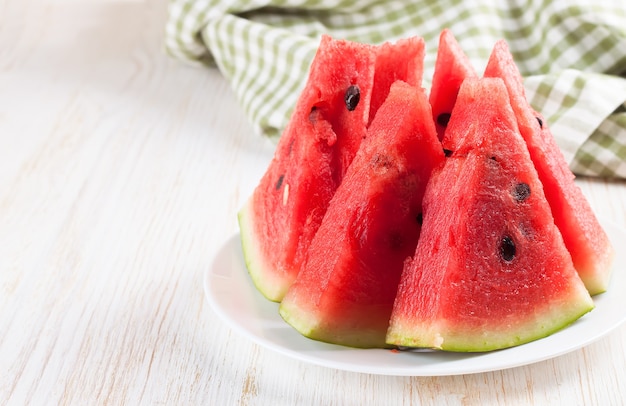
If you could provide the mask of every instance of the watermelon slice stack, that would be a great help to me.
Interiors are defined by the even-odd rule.
[[[427,98],[423,90],[401,81],[396,81],[369,128],[365,139],[332,200],[308,251],[308,256],[295,282],[289,289],[280,306],[280,315],[307,337],[357,347],[379,347],[385,345],[385,336],[405,259],[415,251],[422,223],[422,199],[432,171],[443,163],[444,155],[436,135]]]
[[[436,348],[454,351],[482,351],[513,346],[543,337],[571,323],[593,308],[593,302],[572,264],[572,260],[555,225],[538,176],[519,132],[504,83],[499,79],[464,80],[445,135],[460,138],[458,148],[449,158],[434,182],[430,183],[424,198],[423,238],[419,242],[413,259],[407,263],[397,295],[386,341],[400,346]]]
[[[422,347],[453,351],[487,351],[505,348],[542,338],[572,323],[594,308],[592,296],[608,289],[613,248],[575,182],[545,122],[525,99],[520,75],[504,42],[497,42],[483,78],[479,78],[450,31],[442,31],[430,97],[421,87],[425,42],[417,37],[375,46],[323,37],[307,82],[266,173],[239,215],[242,243],[248,270],[257,288],[269,299],[280,303],[279,314],[303,335],[317,340],[355,347]]]
[[[418,86],[422,79],[424,44],[423,39],[411,38],[376,47],[323,36],[317,53],[311,66],[307,83],[298,100],[290,121],[279,142],[272,162],[243,209],[239,212],[239,222],[247,267],[256,286],[263,295],[273,301],[281,301],[300,270],[310,244],[321,222],[330,201],[355,155],[365,134],[370,117],[388,94],[391,83],[397,79]],[[370,108],[372,100],[376,105]]]

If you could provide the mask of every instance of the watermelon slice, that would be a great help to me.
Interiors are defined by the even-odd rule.
[[[573,260],[574,265],[588,290],[593,295],[606,291],[609,283],[611,266],[614,254],[614,249],[579,187],[575,184],[573,175],[550,131],[547,123],[538,113],[534,111],[526,99],[521,76],[505,41],[501,40],[494,47],[484,74],[485,77],[499,77],[503,79],[508,90],[512,107],[516,115],[518,124],[542,183],[556,223]]]
[[[280,301],[300,270],[307,249],[317,230],[332,197],[365,136],[370,113],[370,105],[374,91],[387,93],[391,73],[385,71],[405,66],[400,72],[406,76],[399,78],[416,84],[422,77],[422,59],[415,60],[416,56],[423,55],[423,41],[406,40],[398,43],[403,53],[393,51],[393,45],[378,47],[323,36],[318,50],[311,66],[307,83],[298,100],[289,123],[279,142],[273,159],[259,184],[239,214],[239,221],[244,255],[249,273],[258,290],[270,300]],[[394,63],[384,60],[394,55]]]
[[[431,117],[430,107],[423,90],[399,81],[392,86],[387,99],[378,112],[359,151],[332,200],[320,227],[310,246],[307,261],[280,305],[280,313],[285,320],[304,335],[317,340],[355,347],[383,347],[389,320],[404,260],[414,252],[421,227],[421,203],[426,184],[434,167],[443,163],[444,157]]]
[[[429,99],[432,108],[433,116],[439,139],[442,140],[462,82],[467,78],[474,78],[478,77],[469,59],[463,51],[450,30],[444,29],[440,35],[436,61]]]
[[[538,176],[519,131],[506,88],[501,79],[465,80],[461,88],[447,132],[463,142],[460,147],[447,161],[444,167],[429,184],[423,202],[424,215],[422,232],[414,257],[405,266],[394,306],[387,338],[387,343],[401,346],[434,348],[452,351],[478,352],[510,347],[544,337],[573,322],[593,308],[593,301],[573,266],[571,258],[555,225]]]

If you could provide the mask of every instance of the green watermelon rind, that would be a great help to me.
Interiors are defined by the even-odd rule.
[[[325,326],[314,313],[305,311],[296,304],[282,302],[279,308],[279,313],[282,318],[297,331],[304,336],[310,339],[326,343],[337,344],[353,348],[393,348],[393,345],[386,345],[380,342],[380,337],[374,332],[370,335],[365,332],[352,330],[348,327],[340,329],[335,326],[331,327]]]
[[[286,292],[286,289],[281,281],[274,280],[275,269],[263,260],[264,256],[259,249],[262,243],[256,240],[254,231],[255,229],[253,200],[254,196],[253,194],[237,214],[240,231],[240,236],[244,260],[249,274],[257,290],[266,298],[271,301],[279,302]]]
[[[283,302],[279,308],[279,313],[282,318],[297,331],[304,336],[310,339],[326,343],[337,344],[347,347],[367,349],[372,348],[394,348],[394,346],[381,343],[379,338],[360,331],[351,330],[349,327],[341,329],[334,327],[331,328],[323,325],[319,318],[301,309],[295,304],[288,304]]]
[[[547,337],[569,326],[594,309],[595,306],[591,298],[586,299],[587,295],[586,289],[584,292],[577,292],[558,306],[553,306],[544,312],[538,311],[543,317],[528,322],[513,330],[508,330],[504,325],[500,330],[491,325],[489,332],[479,328],[460,329],[454,332],[446,329],[445,321],[436,327],[430,326],[423,326],[418,323],[412,323],[410,328],[404,328],[400,326],[390,327],[387,337],[387,343],[401,347],[426,348],[452,352],[486,352],[518,346]]]
[[[296,306],[285,306],[281,304],[279,311],[280,316],[297,331],[304,336],[310,339],[331,344],[338,344],[346,347],[366,349],[375,348],[395,348],[395,346],[390,344],[381,343],[380,339],[376,338],[376,334],[372,335],[358,331],[354,331],[349,328],[342,329],[332,328],[328,328],[321,324],[318,318],[314,317],[310,317]]]
[[[287,302],[282,302],[279,308],[279,314],[283,319],[287,323],[300,333],[309,338],[316,339],[320,338],[315,333],[319,328],[319,322],[317,317],[310,317],[311,315],[306,312],[301,312],[298,306],[288,304]]]

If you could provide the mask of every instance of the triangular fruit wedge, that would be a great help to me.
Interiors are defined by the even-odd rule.
[[[423,227],[414,257],[405,265],[394,306],[387,338],[389,344],[412,347],[423,347],[462,352],[479,352],[511,347],[544,337],[570,324],[593,308],[593,301],[573,266],[571,258],[554,223],[542,186],[519,131],[502,79],[465,80],[461,88],[447,131],[451,133],[463,132],[464,154],[457,152],[448,158],[441,172],[434,174],[425,194],[423,205]]]
[[[378,76],[385,78],[390,74],[383,71],[392,67],[392,63],[383,63],[386,53],[379,53],[380,47],[333,39],[324,35],[310,69],[308,80],[297,102],[289,122],[277,146],[274,157],[260,182],[238,215],[244,255],[249,273],[258,290],[270,300],[280,301],[299,271],[307,249],[314,236],[331,199],[366,134],[374,88],[387,92],[375,79],[376,65],[382,66]],[[421,77],[423,60],[414,60],[415,55],[423,55],[423,49],[397,55],[396,66],[412,66],[405,70],[406,79],[414,82]],[[423,48],[423,43],[412,41],[413,46]],[[402,42],[402,47],[407,48],[406,42]]]
[[[467,78],[477,78],[477,74],[470,61],[449,29],[444,29],[440,34],[438,50],[431,88],[429,100],[432,107],[433,117],[436,127],[439,139],[442,140],[462,82]]]
[[[508,90],[511,104],[516,116],[520,131],[528,147],[533,162],[541,180],[557,226],[572,257],[574,265],[588,290],[593,295],[606,291],[609,282],[614,250],[608,238],[579,187],[575,184],[573,175],[544,119],[532,109],[525,96],[521,75],[512,57],[506,42],[502,40],[496,43],[487,65],[484,77],[502,77]]]
[[[285,320],[305,336],[326,342],[364,348],[385,346],[385,336],[404,260],[414,252],[421,227],[421,202],[427,182],[434,167],[443,163],[444,155],[436,135],[427,98],[422,89],[399,81],[394,83],[388,96],[369,128],[367,137],[332,200],[321,225],[309,248],[308,256],[303,268],[280,305],[280,313]]]

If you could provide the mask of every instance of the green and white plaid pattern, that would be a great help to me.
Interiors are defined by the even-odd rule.
[[[217,66],[229,81],[244,111],[260,132],[271,137],[279,136],[287,121],[305,80],[321,34],[374,44],[415,35],[423,37],[426,43],[424,86],[429,89],[435,61],[439,34],[443,28],[450,28],[479,72],[484,68],[495,41],[501,38],[506,40],[523,75],[531,104],[546,117],[560,147],[574,172],[581,175],[626,178],[626,2],[622,0],[457,0],[429,1],[391,0],[171,0],[166,31],[166,49],[171,55],[187,61]]]

